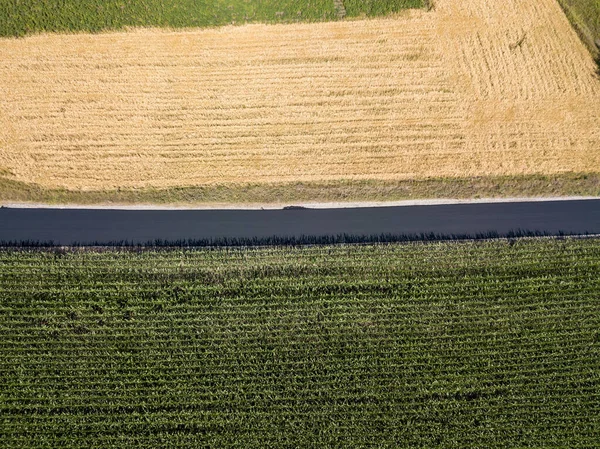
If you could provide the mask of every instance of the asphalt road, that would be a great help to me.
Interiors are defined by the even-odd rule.
[[[57,244],[127,241],[134,243],[144,243],[154,240],[206,239],[224,237],[254,237],[351,234],[358,235],[381,234],[413,234],[428,233],[461,235],[494,232],[504,235],[511,231],[523,230],[565,234],[600,233],[600,200],[440,205],[342,209],[263,210],[137,210],[37,209],[0,209],[0,241],[52,241]]]

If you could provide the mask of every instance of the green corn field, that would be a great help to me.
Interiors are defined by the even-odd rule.
[[[533,239],[259,248],[95,248],[4,249],[0,251],[0,437],[1,447],[144,447],[321,447],[594,447],[600,439],[600,239]]]

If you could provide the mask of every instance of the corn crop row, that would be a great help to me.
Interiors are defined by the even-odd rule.
[[[252,248],[156,248],[150,249],[16,248],[0,250],[0,439],[3,447],[464,447],[593,447],[600,431],[600,239],[537,239],[368,245]]]

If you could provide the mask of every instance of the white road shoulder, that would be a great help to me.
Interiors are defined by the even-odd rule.
[[[87,209],[110,210],[278,210],[288,207],[295,208],[322,209],[365,208],[411,206],[422,206],[466,204],[507,203],[560,201],[591,200],[596,200],[600,197],[582,196],[571,196],[569,197],[544,197],[492,198],[464,199],[429,199],[376,202],[344,202],[284,203],[256,204],[241,204],[213,203],[190,205],[120,204],[108,204],[90,205],[68,204],[22,203],[4,203],[0,205],[4,208],[41,209]]]

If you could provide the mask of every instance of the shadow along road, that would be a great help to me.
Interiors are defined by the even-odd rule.
[[[134,243],[144,243],[154,240],[206,239],[224,237],[250,238],[254,237],[351,234],[356,235],[383,234],[417,234],[424,233],[473,235],[493,231],[505,236],[510,231],[522,230],[569,234],[600,233],[600,200],[565,201],[439,205],[341,209],[263,210],[154,210],[44,209],[0,209],[0,241],[51,241],[56,244],[67,245],[74,243],[87,244],[98,242],[128,241]]]

